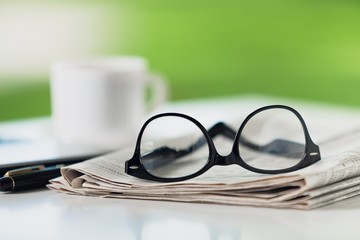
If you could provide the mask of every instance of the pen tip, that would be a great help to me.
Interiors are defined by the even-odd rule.
[[[10,178],[6,177],[4,177],[0,179],[0,191],[10,191],[12,190],[14,186],[13,187],[13,182]]]

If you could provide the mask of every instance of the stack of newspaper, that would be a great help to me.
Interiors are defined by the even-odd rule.
[[[200,203],[204,203],[284,208],[305,209],[313,209],[360,194],[360,125],[355,122],[337,122],[345,127],[337,128],[328,129],[335,124],[327,124],[327,116],[320,113],[324,121],[317,120],[315,125],[311,126],[311,118],[307,119],[307,123],[310,127],[310,134],[315,137],[314,142],[319,145],[322,156],[322,160],[307,168],[292,173],[273,175],[264,175],[250,172],[237,165],[223,166],[216,166],[200,176],[183,182],[167,183],[160,183],[139,179],[125,174],[125,161],[131,158],[135,146],[125,148],[115,152],[80,163],[62,168],[62,176],[52,180],[49,188],[59,192],[78,195],[132,199],[155,200]],[[311,131],[317,129],[322,131]]]

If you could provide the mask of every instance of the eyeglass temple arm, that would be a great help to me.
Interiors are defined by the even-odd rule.
[[[264,145],[259,145],[255,144],[241,136],[239,142],[245,146],[257,151],[276,155],[281,156],[294,157],[298,157],[298,154],[302,154],[304,150],[304,145],[299,143],[294,142],[280,139],[276,139],[269,143]],[[185,149],[181,149],[177,150],[170,148],[166,146],[158,148],[142,157],[149,160],[160,160],[162,159],[167,161],[155,161],[158,163],[163,162],[167,164],[171,161],[190,153],[198,149],[208,143],[205,137],[201,137],[199,140]],[[222,135],[228,138],[233,140],[236,136],[236,132],[231,128],[222,122],[218,122],[208,130],[208,134],[212,139],[219,135]]]
[[[292,141],[280,139],[276,139],[264,145],[259,145],[255,144],[244,137],[240,135],[239,143],[251,149],[258,151],[258,152],[269,153],[274,155],[290,157],[299,157],[299,155],[303,154],[305,148],[304,144],[298,143]],[[209,135],[213,138],[220,134],[221,134],[231,139],[235,139],[236,132],[223,122],[219,122],[209,129]]]
[[[207,144],[207,141],[205,137],[200,137],[196,142],[185,149],[173,149],[166,146],[160,147],[149,153],[143,156],[144,164],[151,165],[151,168],[157,168],[167,164],[198,149]],[[218,122],[208,130],[208,133],[213,140],[216,136],[220,134],[226,136],[227,138],[234,139],[236,132],[222,122]]]
[[[214,139],[216,136],[221,135],[222,135],[232,140],[235,138],[236,134],[236,133],[232,128],[228,127],[225,123],[221,122],[218,122],[209,129],[208,128],[208,133],[211,139]],[[188,148],[184,150],[189,152],[197,149],[201,147],[206,144],[207,144],[205,137],[201,137],[199,140],[192,145],[188,147]]]
[[[275,155],[291,157],[298,157],[298,155],[303,153],[304,149],[304,144],[302,144],[286,140],[280,139],[276,139],[264,145],[258,145],[253,143],[244,137],[240,136],[239,143],[249,148],[260,152],[269,153]],[[224,136],[232,140],[236,137],[236,132],[230,127],[223,122],[218,122],[208,130],[209,135],[213,140],[216,136],[220,135]],[[189,152],[197,149],[204,145],[206,141],[203,137],[195,143],[186,150]]]

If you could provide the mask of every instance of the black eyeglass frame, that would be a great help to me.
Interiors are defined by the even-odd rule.
[[[213,141],[207,129],[198,121],[192,117],[185,114],[172,112],[158,114],[148,119],[142,127],[137,138],[135,150],[132,158],[125,163],[125,172],[129,175],[143,179],[160,182],[171,182],[184,181],[198,176],[204,173],[212,167],[216,165],[226,166],[227,165],[236,164],[250,171],[263,174],[276,174],[292,172],[304,168],[313,164],[321,159],[319,147],[313,142],[311,138],[304,120],[300,114],[294,108],[284,105],[269,105],[258,109],[249,114],[242,123],[239,129],[236,133],[233,143],[231,154],[224,156],[220,155],[217,151]],[[173,178],[163,178],[153,175],[145,169],[141,160],[141,141],[144,131],[150,122],[163,117],[167,117],[169,116],[178,117],[186,119],[195,124],[202,132],[205,138],[209,148],[209,157],[206,164],[201,169],[194,173],[186,176]],[[261,169],[248,165],[241,157],[240,152],[238,147],[240,140],[241,133],[248,122],[252,117],[261,112],[270,109],[285,109],[295,114],[302,126],[305,138],[305,151],[301,160],[293,166],[288,168],[272,170],[267,170]]]

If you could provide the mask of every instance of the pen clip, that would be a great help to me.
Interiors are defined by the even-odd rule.
[[[12,170],[9,171],[4,174],[4,177],[11,177],[16,175],[20,175],[28,173],[39,170],[44,170],[45,168],[45,166],[43,165],[35,165],[33,166],[32,166],[21,168],[16,169]]]

